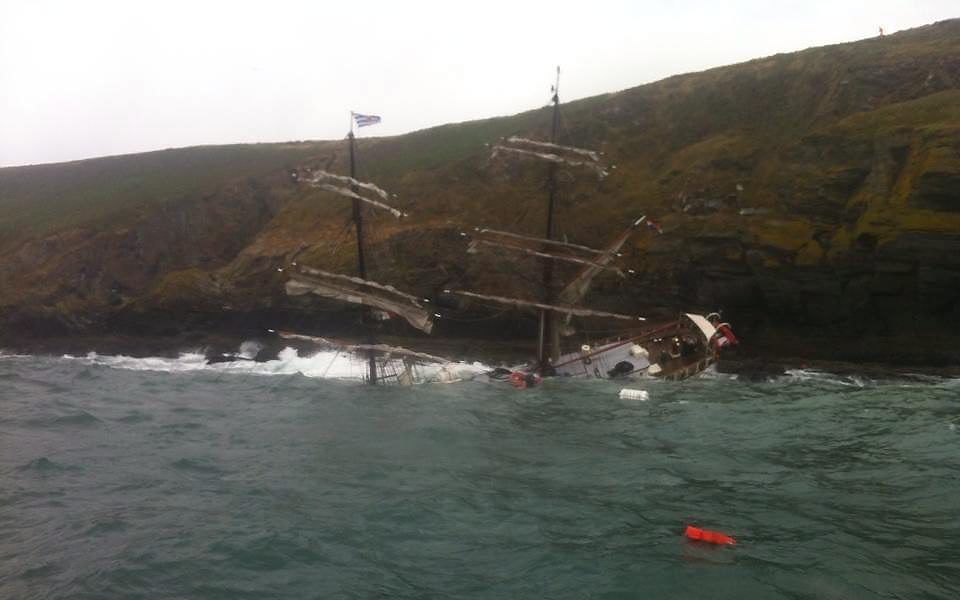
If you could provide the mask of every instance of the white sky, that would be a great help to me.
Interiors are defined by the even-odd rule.
[[[391,135],[446,123],[518,112],[546,104],[555,66],[562,65],[561,99],[570,100],[630,87],[672,75],[820,45],[875,36],[881,24],[888,33],[960,15],[958,0],[593,0],[541,2],[520,0],[328,2],[324,1],[262,0],[257,2],[200,0],[0,0],[0,166],[48,162],[200,144],[342,138],[348,129],[349,109],[382,115],[383,123],[362,133]]]

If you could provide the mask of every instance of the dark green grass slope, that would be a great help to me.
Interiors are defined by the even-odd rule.
[[[0,169],[0,235],[8,241],[28,236],[40,235],[62,227],[124,220],[142,213],[163,202],[202,197],[216,192],[227,183],[238,178],[255,178],[298,163],[322,150],[328,144],[324,142],[205,146],[108,157],[71,162]]]
[[[564,106],[564,142],[605,149],[612,160],[628,165],[631,174],[620,183],[625,192],[663,198],[677,191],[652,185],[677,170],[675,162],[689,159],[684,154],[723,153],[746,169],[754,169],[763,155],[847,116],[960,86],[960,20],[952,20],[894,35],[769,57],[701,72],[671,77],[660,82],[569,103]],[[202,198],[237,180],[259,177],[315,156],[343,158],[339,141],[194,147],[54,164],[0,169],[0,235],[8,242],[74,225],[121,223],[163,202]],[[360,140],[365,175],[397,187],[410,173],[445,179],[478,179],[475,168],[487,151],[485,146],[508,134],[545,135],[550,120],[546,108],[511,116],[445,125],[400,136]],[[432,189],[421,181],[416,188],[429,207],[433,196],[444,196],[445,184]]]

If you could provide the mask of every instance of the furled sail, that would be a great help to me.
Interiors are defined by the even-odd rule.
[[[605,254],[605,250],[596,249],[583,245],[571,243],[559,240],[555,240],[519,234],[487,228],[475,228],[475,232],[474,237],[481,235],[499,236],[550,245],[569,248],[589,253],[598,254]]]
[[[347,188],[342,187],[327,183],[313,183],[312,186],[372,205],[373,206],[389,212],[398,218],[409,216],[402,211],[382,202],[362,196]]]
[[[401,291],[391,285],[383,284],[357,277],[326,271],[311,267],[301,265],[297,267],[301,273],[327,278],[337,279],[372,288],[387,292],[406,299],[416,306],[421,308],[420,298],[415,296]]]
[[[373,183],[360,181],[350,176],[340,175],[321,170],[309,172],[305,175],[298,175],[299,180],[313,187],[338,194],[348,198],[354,199],[391,213],[398,218],[407,217],[406,213],[384,202],[389,200],[389,193]],[[357,192],[361,190],[377,195],[381,200],[366,197]],[[332,183],[331,181],[350,186],[346,187]]]
[[[572,306],[548,304],[501,296],[480,294],[472,292],[459,290],[445,290],[445,292],[468,297],[480,299],[518,307],[527,307],[553,311],[564,314],[588,317],[600,317],[634,321],[645,321],[645,317],[634,316],[595,310]]]
[[[330,179],[370,191],[378,195],[384,200],[389,200],[389,196],[387,192],[373,183],[363,182],[348,176],[330,173],[322,170],[318,170],[311,173],[307,183],[312,184],[319,184],[325,179]]]
[[[470,242],[467,249],[467,253],[475,253],[478,246],[482,245],[507,249],[524,253],[533,256],[576,263],[590,266],[600,270],[612,270],[622,277],[626,277],[620,269],[603,264],[590,260],[568,255],[550,253],[536,250],[517,245],[480,239],[475,239]]]
[[[292,274],[286,285],[287,295],[296,296],[310,293],[339,301],[369,306],[401,316],[413,327],[429,334],[433,325],[430,314],[411,296],[385,285],[355,277],[329,273],[312,268],[309,272],[300,272]],[[387,296],[377,293],[387,291]]]
[[[515,148],[503,145],[495,145],[493,149],[492,157],[496,157],[499,152],[505,152],[512,153],[523,156],[529,156],[555,163],[578,167],[585,167],[596,172],[600,178],[606,177],[609,173],[599,164],[590,160],[578,160],[558,155],[559,154],[532,151],[520,148]]]
[[[537,158],[550,162],[577,167],[584,167],[595,171],[601,179],[609,174],[600,163],[600,157],[598,152],[577,147],[560,145],[552,142],[544,142],[516,136],[511,136],[493,147],[492,157],[496,157],[499,152],[513,153],[517,155]]]
[[[445,364],[451,362],[449,359],[408,349],[400,346],[394,346],[383,344],[351,344],[325,338],[280,331],[278,335],[285,339],[295,339],[338,348],[351,352],[374,352],[388,357],[393,356],[416,359],[428,362]]]
[[[584,156],[596,162],[600,160],[598,152],[591,150],[545,142],[515,136],[511,136],[504,141],[513,144],[527,145],[550,150],[562,152],[567,152],[579,155]]]
[[[595,259],[595,264],[587,265],[577,275],[557,296],[559,300],[569,303],[579,303],[588,292],[594,278],[603,270],[608,267],[609,263],[614,259],[634,230],[646,220],[645,215],[636,220],[606,248],[603,255]]]

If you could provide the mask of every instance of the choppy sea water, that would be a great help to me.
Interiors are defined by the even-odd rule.
[[[716,375],[682,383],[638,381],[628,385],[650,392],[648,402],[618,399],[619,383],[559,379],[527,391],[473,382],[373,389],[347,382],[300,375],[290,366],[208,366],[196,357],[148,362],[116,357],[63,358],[0,356],[0,598],[843,598],[959,598],[960,589],[960,381],[927,377],[881,381],[800,371],[766,382],[747,382]],[[704,546],[681,537],[682,524],[692,521],[731,534],[740,542],[733,547]]]

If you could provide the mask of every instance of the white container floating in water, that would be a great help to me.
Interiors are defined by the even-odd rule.
[[[624,399],[645,401],[649,399],[649,395],[647,391],[627,388],[622,388],[619,393],[619,398]]]

